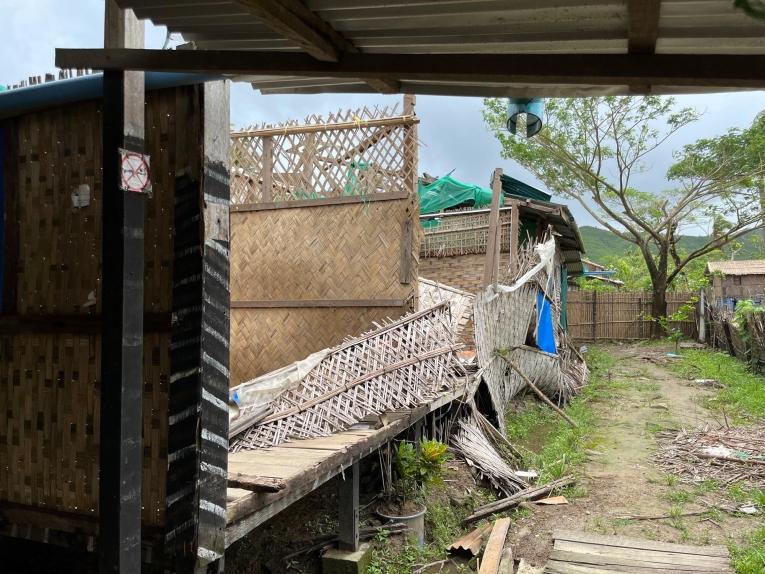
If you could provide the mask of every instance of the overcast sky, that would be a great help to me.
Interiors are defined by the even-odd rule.
[[[0,20],[3,24],[0,48],[0,84],[11,84],[29,76],[54,72],[54,47],[103,47],[103,0],[0,0]],[[538,184],[531,175],[514,163],[500,158],[500,146],[486,128],[481,117],[482,103],[481,98],[463,98],[418,96],[416,109],[420,120],[420,170],[435,175],[442,175],[454,169],[454,176],[464,181],[486,185],[494,168],[502,167],[506,173],[532,184]],[[744,92],[740,93],[677,97],[679,105],[695,107],[705,112],[702,119],[675,136],[661,151],[648,158],[650,168],[635,181],[647,189],[660,189],[666,187],[664,175],[672,160],[671,151],[700,137],[707,137],[724,132],[731,127],[749,125],[757,113],[765,108],[765,92]],[[246,84],[233,84],[231,119],[235,127],[304,117],[310,113],[321,113],[364,105],[400,101],[401,96],[343,95],[261,96]],[[147,24],[146,46],[152,48],[162,47],[166,36],[166,30]],[[571,205],[580,225],[592,224],[592,220],[577,206]]]

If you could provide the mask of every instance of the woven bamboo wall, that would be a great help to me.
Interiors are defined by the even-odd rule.
[[[419,233],[416,218],[417,204],[412,196],[404,199],[240,212],[231,212],[231,385],[235,385],[300,359],[317,350],[338,344],[346,337],[358,334],[383,318],[394,318],[413,308],[418,270]],[[402,266],[408,268],[408,281],[402,282]],[[409,243],[409,250],[402,249],[402,243]]]
[[[573,339],[585,341],[604,340],[633,340],[650,338],[651,330],[651,292],[631,292],[601,293],[590,291],[569,291],[567,312],[569,333]],[[672,314],[693,298],[693,293],[672,293],[667,293],[667,314]],[[679,327],[686,336],[693,338],[698,336],[697,322],[694,316],[688,320],[672,324]]]
[[[100,355],[99,317],[100,313],[101,145],[101,104],[93,102],[70,105],[29,114],[6,122],[5,194],[9,225],[4,248],[7,263],[3,318],[21,326],[4,328],[0,341],[0,448],[0,502],[9,502],[95,518],[98,512],[98,491]],[[146,149],[152,160],[153,196],[146,202],[145,287],[146,332],[144,350],[143,439],[144,452],[142,498],[144,527],[160,526],[164,523],[167,456],[167,404],[172,283],[174,202],[175,102],[191,87],[148,92],[146,112]],[[91,195],[88,205],[74,208],[71,193],[86,183]],[[39,327],[23,327],[33,320]],[[58,322],[55,332],[49,324]]]

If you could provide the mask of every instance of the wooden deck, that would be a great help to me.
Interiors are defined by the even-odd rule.
[[[293,503],[306,495],[365,456],[371,453],[430,413],[461,397],[464,393],[464,385],[447,392],[430,403],[411,410],[389,413],[385,417],[387,424],[378,429],[366,424],[359,424],[346,431],[326,437],[292,441],[273,448],[238,452],[229,455],[228,472],[261,477],[281,478],[288,484],[284,490],[274,493],[256,493],[239,489],[229,488],[227,492],[227,514],[226,547],[230,545]]]
[[[553,536],[554,540],[554,549],[544,569],[544,574],[604,574],[628,572],[632,573],[661,574],[677,573],[686,574],[734,574],[727,549],[721,546],[695,546],[667,543],[617,536],[604,536],[572,531],[556,531]]]

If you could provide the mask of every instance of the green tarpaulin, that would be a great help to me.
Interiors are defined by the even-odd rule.
[[[418,191],[421,214],[429,214],[436,213],[461,206],[478,208],[490,206],[492,198],[492,191],[486,188],[462,182],[448,175],[440,178],[429,184],[418,183]],[[500,197],[500,203],[504,204],[504,197]]]

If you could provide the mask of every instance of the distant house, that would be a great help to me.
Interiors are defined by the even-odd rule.
[[[603,283],[618,288],[623,286],[624,282],[613,277],[617,272],[604,266],[583,257],[581,259],[583,270],[581,276],[587,281],[593,281]],[[569,279],[569,285],[573,287],[578,286],[575,282],[578,278],[572,275]]]
[[[765,260],[742,260],[738,261],[725,261],[707,262],[707,274],[711,275],[712,281],[713,296],[717,304],[724,304],[733,307],[736,301],[743,299],[750,299],[761,305],[765,296]]]

